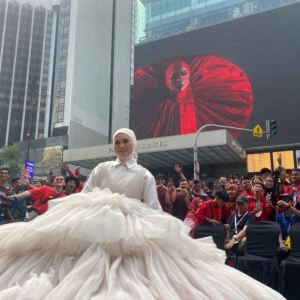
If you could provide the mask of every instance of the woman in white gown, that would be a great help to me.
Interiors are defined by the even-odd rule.
[[[135,151],[136,141],[133,131],[125,129],[116,132],[114,139],[114,148],[118,157],[116,161],[99,164],[94,170],[83,192],[60,199],[50,201],[48,211],[31,222],[5,225],[0,227],[0,300],[86,300],[91,299],[142,300],[189,300],[208,299],[219,300],[223,299],[234,300],[255,299],[259,300],[284,299],[281,295],[238,271],[225,265],[225,253],[217,249],[211,238],[194,240],[188,235],[190,228],[181,221],[161,211],[157,197],[154,179],[148,171],[137,164]]]

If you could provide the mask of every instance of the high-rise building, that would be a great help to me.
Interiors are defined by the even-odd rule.
[[[141,37],[140,32],[136,30],[136,44],[156,39],[207,26],[208,25],[242,17],[250,14],[260,12],[296,1],[292,0],[281,0],[277,1],[267,0],[213,0],[208,1],[204,0],[140,0],[145,10],[143,14],[136,14],[136,24],[143,22],[145,27],[143,37]]]
[[[67,136],[69,148],[96,145],[106,143],[111,139],[112,132],[117,128],[129,126],[130,84],[132,69],[132,15],[132,0],[21,0],[0,0],[0,146],[9,145],[15,142],[26,141],[28,136],[33,140],[61,136]]]
[[[145,7],[141,0],[136,0],[135,5],[135,44],[137,44],[144,39],[145,39]]]
[[[50,93],[51,64],[53,60],[53,48],[51,58],[51,45],[53,38],[53,14],[52,7],[41,2],[35,4],[24,2],[0,0],[0,108],[0,144],[1,146],[24,140],[29,133],[34,138],[40,138],[44,137],[45,120],[47,105],[51,98]]]
[[[61,0],[57,40],[57,48],[53,94],[57,96],[53,104],[52,125],[52,136],[68,134],[69,148],[79,147],[103,144],[110,140],[112,132],[117,128],[129,126],[130,86],[131,64],[132,0],[92,0],[88,1],[80,0]]]

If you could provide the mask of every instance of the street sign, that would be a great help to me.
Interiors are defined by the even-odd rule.
[[[25,169],[28,170],[30,176],[33,181],[34,171],[35,163],[31,161],[27,160],[26,163]]]
[[[259,124],[258,124],[254,127],[253,132],[253,137],[257,137],[262,138],[263,136],[263,131]]]

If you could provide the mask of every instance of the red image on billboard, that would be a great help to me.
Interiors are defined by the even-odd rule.
[[[239,67],[224,59],[213,55],[194,55],[192,56],[182,56],[163,59],[148,65],[136,71],[135,76],[134,119],[133,127],[138,139],[142,139],[194,133],[202,126],[208,124],[214,124],[245,128],[251,114],[253,106],[253,99],[251,85],[247,76]],[[230,133],[235,137],[239,136],[242,132],[234,130]]]

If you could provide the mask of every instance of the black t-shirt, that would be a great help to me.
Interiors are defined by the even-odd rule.
[[[244,226],[247,225],[248,225],[256,221],[256,219],[254,215],[247,213],[247,214],[240,217],[238,217],[237,213],[235,214],[230,215],[228,222],[228,223],[230,226],[230,230],[229,237],[231,238],[236,234],[243,230]],[[237,229],[237,233],[235,231],[235,215],[236,217]]]

